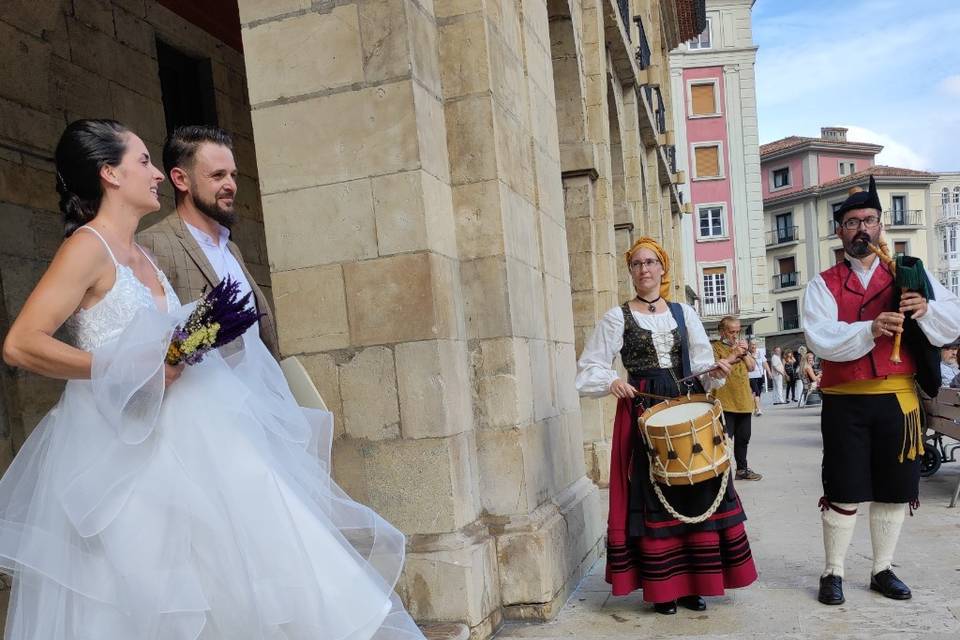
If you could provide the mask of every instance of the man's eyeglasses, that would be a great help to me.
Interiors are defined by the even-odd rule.
[[[872,229],[876,228],[880,223],[880,218],[875,215],[871,215],[864,218],[849,218],[843,222],[841,226],[847,230],[851,231],[859,229],[862,223],[863,228]]]
[[[629,262],[629,268],[634,271],[640,270],[641,266],[646,268],[647,270],[651,270],[655,265],[659,265],[662,263],[656,259],[646,259],[644,260],[637,260]]]

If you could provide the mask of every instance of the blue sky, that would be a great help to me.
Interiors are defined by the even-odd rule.
[[[759,123],[761,144],[790,135],[819,136],[820,126],[847,126],[849,139],[886,145],[877,162],[926,170],[960,170],[960,0],[757,0],[753,13],[754,42],[759,46],[757,69]]]

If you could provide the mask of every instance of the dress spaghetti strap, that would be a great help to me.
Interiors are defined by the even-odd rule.
[[[78,228],[77,230],[86,230],[91,232],[95,234],[100,240],[103,244],[116,267],[119,264],[109,245],[101,234],[95,229],[91,227],[85,225]]]
[[[155,272],[162,273],[162,272],[150,256],[148,252],[140,245],[136,244],[137,247],[143,255],[154,268]]]

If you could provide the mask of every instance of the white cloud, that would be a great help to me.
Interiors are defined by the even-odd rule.
[[[944,78],[938,83],[937,88],[938,90],[947,95],[960,97],[960,74],[954,74],[956,75],[951,75]]]
[[[876,163],[884,165],[920,170],[926,170],[930,165],[928,160],[912,150],[906,145],[897,141],[888,135],[854,125],[843,125],[848,128],[847,141],[866,142],[883,145],[884,149],[876,156]]]

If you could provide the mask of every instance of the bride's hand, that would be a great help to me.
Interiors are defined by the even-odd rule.
[[[184,366],[183,362],[177,365],[165,364],[165,386],[169,386],[181,376]]]

